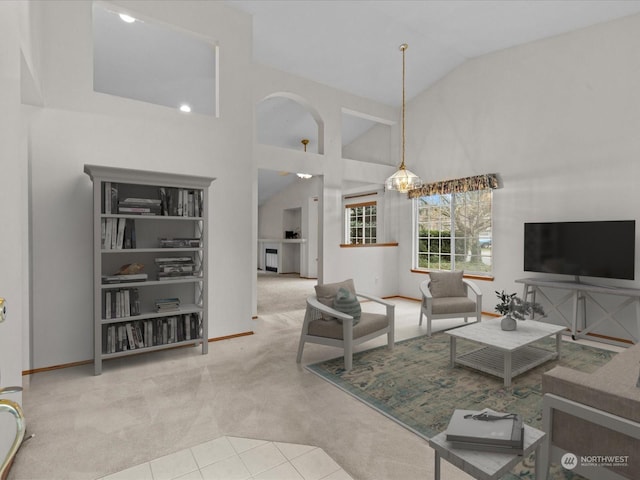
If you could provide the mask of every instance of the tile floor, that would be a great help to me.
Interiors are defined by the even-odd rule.
[[[328,455],[320,447],[225,436],[127,469],[102,478],[101,480],[324,480],[352,480],[350,476]]]

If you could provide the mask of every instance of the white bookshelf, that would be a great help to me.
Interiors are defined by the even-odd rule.
[[[93,181],[93,241],[94,263],[93,273],[94,374],[101,375],[103,360],[188,345],[201,346],[202,354],[208,353],[208,274],[207,270],[208,190],[215,178],[119,168],[85,164],[84,171]],[[145,266],[137,274],[146,274],[146,278],[129,281],[126,276],[115,275],[123,266],[136,263]],[[157,311],[156,299],[178,298],[180,302],[178,309]],[[160,238],[179,246],[161,247]],[[118,283],[104,283],[104,275],[114,279]],[[185,239],[192,244],[185,246],[175,239]],[[106,233],[107,229],[114,234],[111,239]]]

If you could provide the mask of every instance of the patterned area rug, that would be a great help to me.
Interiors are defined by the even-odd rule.
[[[449,366],[449,337],[441,332],[429,338],[425,336],[398,342],[393,350],[381,347],[355,354],[351,372],[345,372],[342,357],[311,365],[306,368],[412,431],[426,439],[446,429],[454,408],[476,410],[489,407],[497,411],[520,413],[527,424],[537,428],[541,428],[541,407],[542,403],[541,380],[542,373],[560,365],[587,372],[592,372],[612,358],[615,352],[568,342],[562,342],[561,359],[548,362],[514,378],[511,388],[505,388],[502,379],[474,370],[458,366],[452,370]],[[503,479],[534,479],[533,459],[530,455]],[[551,479],[578,479],[583,478],[553,464]],[[458,339],[456,350],[460,353],[477,348],[477,344]],[[553,351],[556,340],[546,339],[535,344]]]

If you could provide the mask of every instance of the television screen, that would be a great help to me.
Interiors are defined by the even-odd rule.
[[[635,219],[626,221],[601,221],[526,223],[524,229],[524,271],[633,280],[635,271]]]

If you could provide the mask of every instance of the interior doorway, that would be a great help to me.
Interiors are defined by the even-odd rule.
[[[305,180],[294,175],[284,175],[280,172],[258,169],[257,247],[256,315],[263,315],[283,312],[305,308],[306,297],[313,294],[318,274],[320,218],[318,201],[323,183],[320,175]],[[274,180],[283,184],[280,189],[274,189]],[[292,176],[283,183],[282,177]]]

